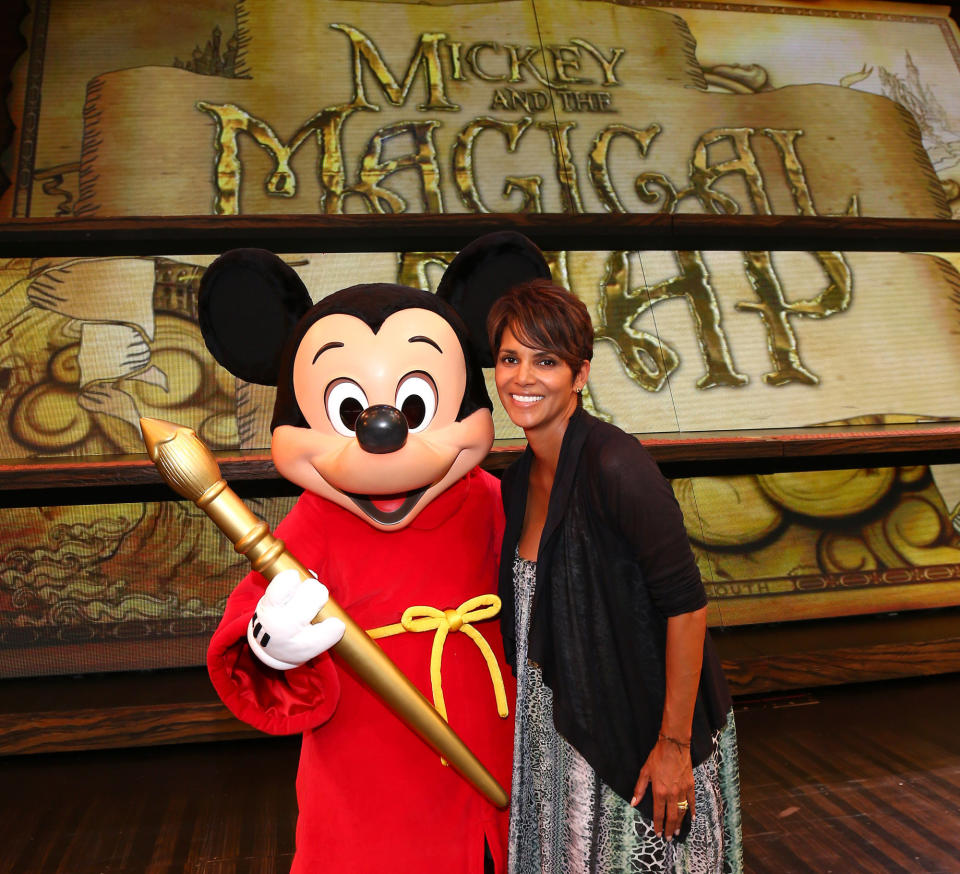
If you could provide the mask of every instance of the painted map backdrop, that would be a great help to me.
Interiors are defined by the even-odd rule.
[[[960,213],[960,52],[957,29],[940,8],[884,3],[754,5],[583,0],[492,3],[222,0],[129,5],[121,0],[39,0],[21,28],[29,47],[12,72],[8,106],[16,128],[1,165],[10,182],[0,202],[5,217],[446,212],[671,212],[951,218]],[[633,433],[910,422],[960,418],[960,260],[929,253],[653,252],[549,252],[554,275],[587,302],[596,326],[596,355],[586,401],[594,411]],[[140,452],[139,415],[188,423],[215,449],[268,447],[272,391],[238,382],[208,357],[196,325],[196,292],[208,257],[152,257],[7,259],[0,264],[0,452],[5,460]],[[960,605],[960,465],[686,479],[673,482],[711,598],[712,623],[751,623]],[[0,675],[195,664],[242,565],[205,517],[174,502],[0,510]],[[327,255],[321,238],[310,253],[283,252],[316,298],[357,281],[397,281],[432,289],[450,253]],[[283,517],[289,498],[257,505],[271,525]],[[497,410],[497,438],[515,443],[519,434]]]

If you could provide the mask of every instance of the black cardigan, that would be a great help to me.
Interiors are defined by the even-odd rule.
[[[644,761],[657,741],[665,695],[665,653],[667,617],[703,608],[707,601],[676,499],[652,458],[634,437],[577,409],[564,435],[537,558],[536,585],[530,623],[528,658],[541,668],[544,682],[553,690],[554,723],[558,732],[580,752],[605,783],[629,801]],[[500,567],[501,622],[507,659],[516,673],[515,594],[512,570],[525,510],[532,453],[529,448],[503,475],[502,486],[506,523]],[[705,641],[701,680],[692,724],[691,755],[695,766],[711,755],[713,733],[724,726],[732,702],[708,633]],[[652,816],[652,801],[649,790],[640,804],[642,812]]]

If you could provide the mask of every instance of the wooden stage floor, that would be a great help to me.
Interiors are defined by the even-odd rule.
[[[942,677],[831,689],[738,701],[737,716],[740,741],[746,871],[752,874],[859,874],[946,874],[960,871],[960,674]],[[288,870],[293,851],[294,789],[297,743],[295,739],[267,739],[118,751],[0,758],[0,873],[19,874],[278,874]],[[384,787],[371,787],[371,803],[385,795]]]

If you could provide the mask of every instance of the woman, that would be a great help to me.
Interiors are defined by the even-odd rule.
[[[585,413],[579,400],[592,360],[593,327],[585,306],[575,296],[544,279],[522,284],[495,303],[487,320],[499,397],[512,421],[523,429],[529,448],[503,475],[502,490],[507,519],[500,568],[501,617],[506,654],[519,678],[510,840],[511,870],[517,874],[539,871],[729,872],[741,868],[737,758],[730,696],[705,629],[706,598],[676,500],[652,459],[633,437]]]

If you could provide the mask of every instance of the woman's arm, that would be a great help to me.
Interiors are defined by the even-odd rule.
[[[685,812],[677,804],[687,800],[691,817],[695,814],[694,783],[690,746],[691,726],[699,683],[706,623],[706,607],[698,610],[669,617],[667,621],[666,656],[666,693],[659,738],[640,772],[631,804],[635,806],[649,786],[653,794],[653,824],[658,835],[666,835],[669,841],[678,831]]]
[[[642,572],[647,594],[666,621],[665,668],[665,696],[658,740],[647,757],[635,787],[633,804],[638,803],[648,789],[652,792],[654,824],[657,833],[672,839],[683,819],[684,811],[676,805],[686,800],[693,815],[693,771],[689,744],[701,670],[706,623],[706,594],[687,535],[681,510],[670,486],[648,453],[632,438],[627,437],[609,442],[600,456],[602,499],[608,517],[630,545]]]

